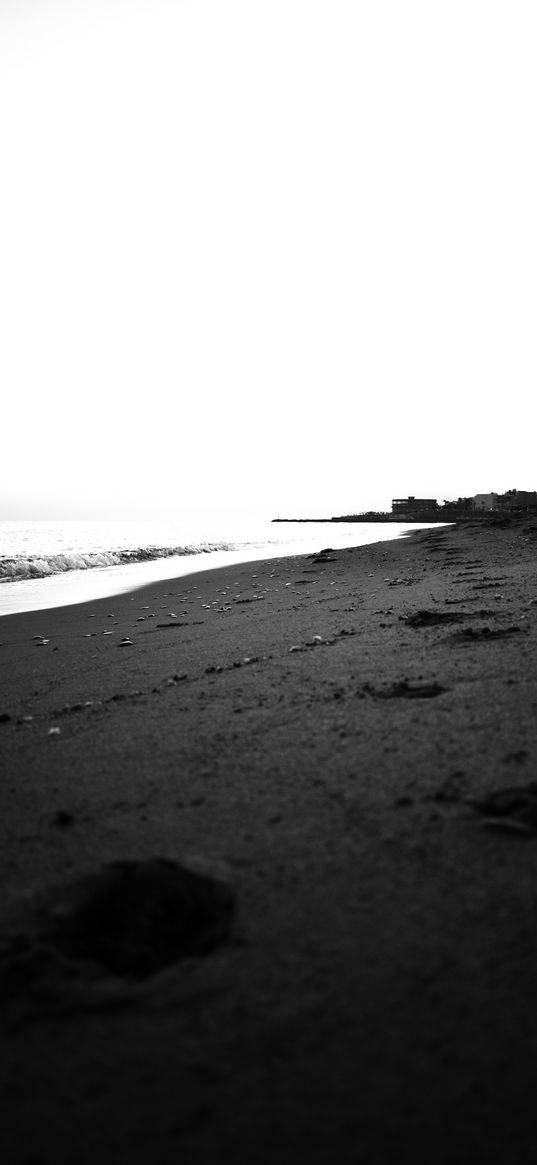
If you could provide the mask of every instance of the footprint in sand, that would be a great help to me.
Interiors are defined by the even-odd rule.
[[[199,860],[187,866],[167,858],[158,857],[146,860],[120,860],[105,865],[96,872],[38,893],[0,954],[0,993],[5,1001],[39,997],[63,1006],[109,1006],[136,996],[135,987],[187,957],[206,955],[229,937],[235,906],[235,893],[221,871],[213,873]]]

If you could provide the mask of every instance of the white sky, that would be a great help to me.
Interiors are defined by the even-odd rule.
[[[512,488],[537,489],[534,427],[530,424],[537,372],[537,7],[533,0],[112,0],[0,0],[0,517],[170,516],[182,509],[250,509],[283,514],[330,514],[389,507],[393,495],[449,496]]]

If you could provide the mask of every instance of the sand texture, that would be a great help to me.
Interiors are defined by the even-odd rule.
[[[382,1165],[391,1161],[521,1163],[536,1161],[537,1017],[537,521],[519,520],[423,530],[397,542],[207,572],[85,605],[0,619],[0,937],[1,1149],[8,1165],[144,1165],[152,1160],[163,1165]],[[117,928],[123,954],[110,956]]]

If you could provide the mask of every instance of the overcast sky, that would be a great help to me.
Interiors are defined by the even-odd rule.
[[[0,517],[171,516],[183,507],[319,515],[389,507],[393,495],[446,497],[512,488],[537,488],[536,439],[529,412],[536,395],[537,245],[537,6],[515,0],[66,0],[0,0],[0,388],[1,396]]]

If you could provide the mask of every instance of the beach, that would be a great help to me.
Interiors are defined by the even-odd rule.
[[[6,616],[0,620],[1,1001],[4,1159],[14,1165],[171,1162],[242,1165],[415,1162],[530,1162],[535,1156],[534,1097],[537,1080],[537,793],[535,759],[537,752],[537,519],[521,517],[418,530],[405,539],[334,551],[314,555],[238,564],[76,606]],[[62,888],[112,862],[157,858],[205,871],[227,890],[235,905],[209,943],[142,979],[50,952],[33,908],[41,894],[51,910]]]

